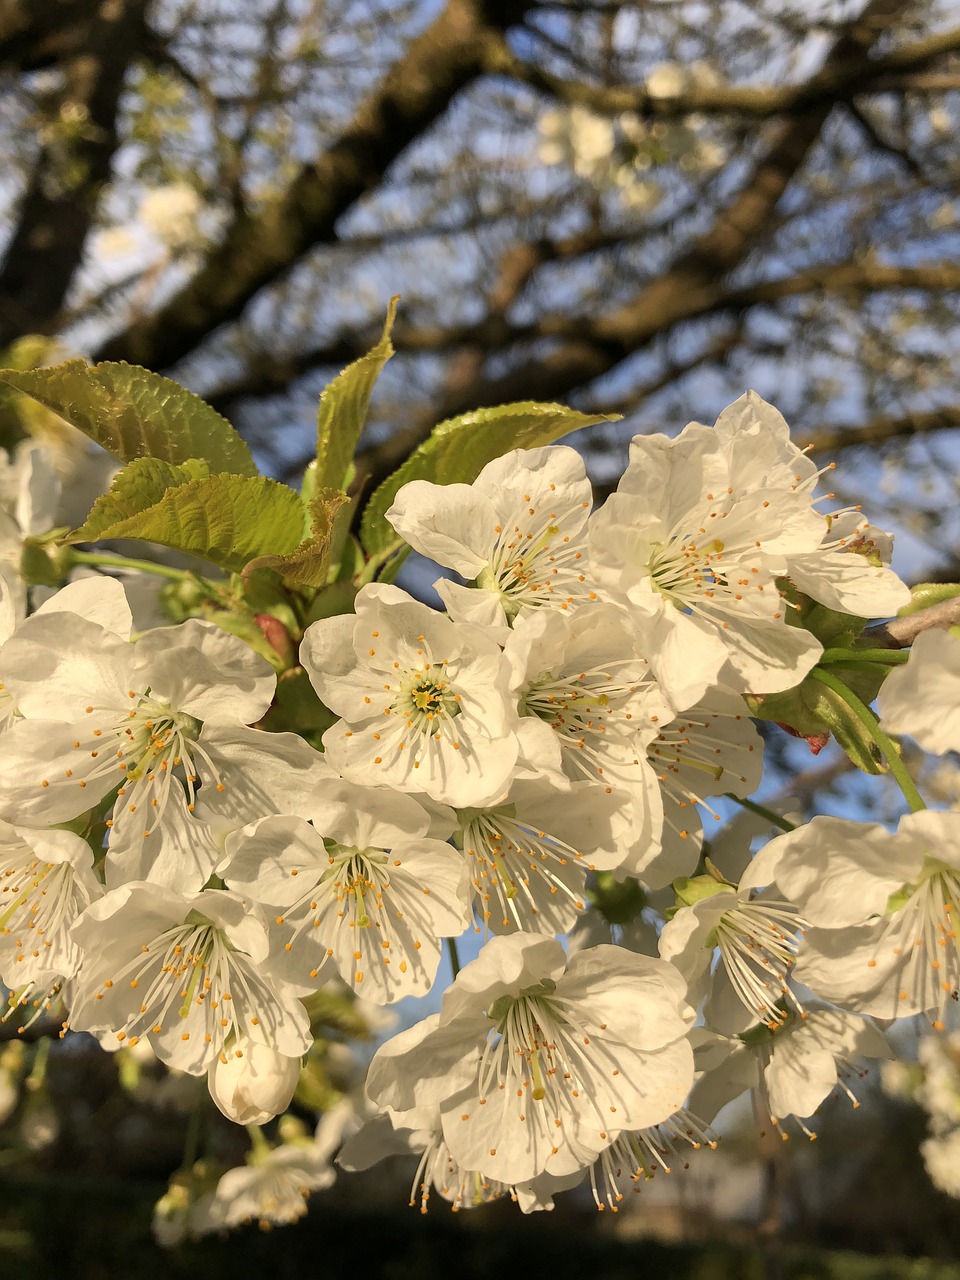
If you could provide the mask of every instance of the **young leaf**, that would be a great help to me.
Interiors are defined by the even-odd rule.
[[[125,463],[146,456],[177,464],[202,456],[208,462],[210,471],[250,476],[258,474],[248,447],[229,422],[200,398],[173,381],[145,369],[123,363],[102,363],[93,367],[78,358],[57,366],[26,370],[0,369],[0,381],[40,402]]]
[[[261,476],[254,477],[220,474],[197,478],[169,489],[149,508],[120,517],[115,523],[98,528],[97,539],[130,538],[152,541],[203,558],[226,569],[239,572],[256,556],[283,555],[294,550],[302,540],[303,510],[298,494],[281,483]],[[79,541],[85,530],[81,528],[70,540]]]
[[[318,491],[324,487],[345,488],[348,470],[353,459],[357,442],[365,424],[372,390],[384,366],[395,352],[390,337],[399,298],[393,297],[390,302],[381,340],[372,350],[348,366],[321,393],[318,414],[316,466],[312,481]]]
[[[91,511],[84,524],[68,537],[71,542],[95,541],[112,535],[104,532],[123,520],[137,516],[160,501],[166,491],[210,474],[206,461],[193,458],[177,466],[154,458],[139,458],[130,463],[116,475],[108,493],[97,498]]]
[[[348,501],[347,495],[338,489],[324,489],[316,493],[310,504],[310,514],[312,535],[287,554],[268,554],[259,556],[249,561],[242,572],[244,577],[258,569],[271,569],[287,581],[298,586],[318,588],[326,583],[336,542],[335,534],[338,526],[338,514]]]
[[[488,462],[515,448],[530,448],[545,445],[571,432],[597,423],[616,420],[618,415],[585,415],[560,404],[529,402],[511,404],[472,411],[440,423],[431,434],[373,494],[365,509],[361,525],[361,538],[367,554],[379,554],[401,541],[384,517],[398,490],[409,481],[421,479],[441,484],[471,483]]]

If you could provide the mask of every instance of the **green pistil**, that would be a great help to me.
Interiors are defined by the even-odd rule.
[[[539,1056],[539,1051],[535,1049],[531,1052],[530,1060],[534,1086],[531,1095],[534,1100],[539,1101],[543,1099],[546,1095],[546,1091],[541,1072]]]
[[[393,705],[393,711],[403,716],[411,727],[424,733],[433,731],[437,721],[443,718],[454,719],[461,711],[456,696],[451,692],[447,681],[429,674],[429,667],[425,670],[410,672],[401,685],[398,696]]]
[[[355,896],[357,907],[356,923],[358,927],[367,928],[370,926],[370,920],[365,908],[364,902],[363,891],[358,877],[351,886]]]
[[[669,743],[661,745],[654,741],[648,749],[648,756],[651,755],[668,766],[673,765],[682,766],[703,772],[718,782],[724,771],[723,764],[715,765],[708,762],[695,759],[688,755],[681,754]]]

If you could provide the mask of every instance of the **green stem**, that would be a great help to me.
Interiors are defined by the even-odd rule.
[[[198,576],[191,572],[154,562],[108,553],[88,552],[72,550],[71,555],[75,563],[107,568],[124,568],[149,573],[179,581],[189,577],[194,578]]]
[[[260,1126],[253,1124],[249,1124],[245,1126],[251,1145],[248,1155],[248,1163],[256,1164],[262,1162],[273,1149],[263,1133]]]
[[[359,587],[368,584],[376,580],[378,574],[384,567],[398,556],[406,557],[412,549],[401,540],[379,553],[372,555],[365,565],[357,580]]]
[[[204,1101],[205,1091],[203,1097],[198,1091],[189,1114],[184,1144],[184,1154],[181,1168],[187,1171],[192,1169],[198,1158],[205,1110]]]
[[[39,1042],[32,1068],[24,1083],[26,1088],[31,1091],[38,1091],[44,1083],[50,1050],[50,1040],[45,1038]]]
[[[912,812],[919,812],[927,808],[906,768],[895,743],[882,729],[874,713],[852,690],[837,677],[819,667],[815,667],[809,674],[832,690],[842,699],[863,725],[881,753],[900,788]]]
[[[905,663],[909,660],[909,652],[905,650],[877,648],[851,649],[846,648],[828,648],[821,654],[820,664],[860,663],[864,662],[897,665]]]
[[[456,940],[451,937],[447,937],[446,943],[452,971],[455,980],[461,968]]]
[[[725,793],[726,798],[730,799],[745,809],[767,820],[773,825],[786,832],[796,830],[796,825],[762,805],[748,799],[739,797],[731,793]]]

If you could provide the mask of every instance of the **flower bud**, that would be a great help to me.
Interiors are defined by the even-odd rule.
[[[246,1125],[263,1125],[288,1107],[300,1076],[301,1065],[298,1057],[288,1057],[263,1044],[242,1039],[218,1056],[208,1071],[208,1086],[211,1097],[223,1114],[236,1123]]]

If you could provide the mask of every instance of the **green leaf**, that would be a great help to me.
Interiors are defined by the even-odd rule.
[[[75,542],[95,541],[113,535],[105,532],[120,522],[137,516],[160,501],[168,490],[210,474],[206,461],[195,459],[176,465],[152,458],[141,458],[133,461],[116,475],[108,493],[97,498],[91,511],[84,524],[70,535],[68,541]]]
[[[286,581],[297,586],[316,588],[323,586],[327,581],[333,554],[337,543],[338,515],[349,500],[346,494],[337,489],[322,489],[315,494],[309,505],[311,536],[303,541],[291,552],[284,554],[268,554],[259,556],[249,561],[243,571],[244,579],[257,569],[270,569],[277,573]]]
[[[517,403],[472,411],[440,423],[431,434],[375,492],[365,508],[361,526],[361,538],[368,555],[379,555],[403,542],[384,518],[399,489],[410,481],[420,479],[440,484],[471,483],[487,463],[515,448],[532,448],[548,444],[573,431],[602,422],[618,420],[619,415],[585,415],[560,404],[529,402]]]
[[[198,478],[166,490],[158,501],[148,508],[118,519],[114,524],[99,529],[97,538],[128,538],[152,541],[202,558],[229,570],[240,572],[256,556],[283,555],[296,549],[302,538],[303,509],[298,495],[286,486],[268,478],[221,474]]]
[[[0,369],[0,382],[27,394],[70,423],[123,462],[149,456],[176,464],[202,456],[211,471],[255,477],[258,473],[248,447],[229,422],[197,396],[171,380],[137,366],[108,362],[93,366],[76,358],[58,366],[27,370]]]
[[[365,426],[372,390],[384,366],[395,352],[390,337],[399,298],[394,296],[390,302],[382,336],[379,342],[371,351],[348,366],[321,393],[318,414],[316,465],[312,481],[317,491],[325,487],[346,488],[349,471],[360,434]]]

